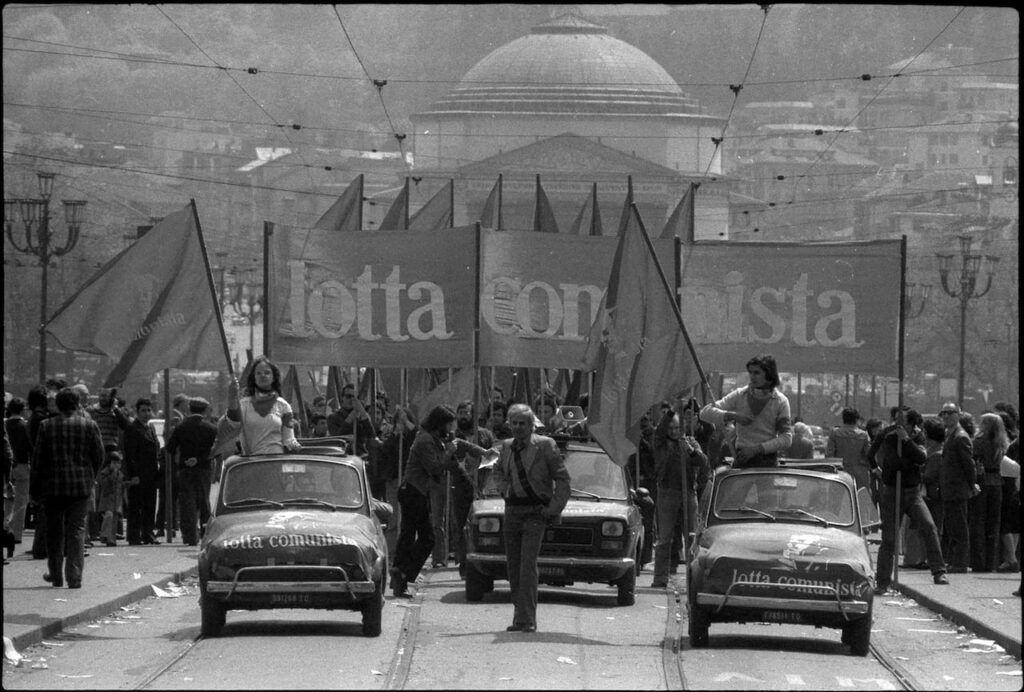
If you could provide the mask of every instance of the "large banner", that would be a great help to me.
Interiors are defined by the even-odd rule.
[[[564,234],[482,231],[479,364],[485,366],[509,365],[523,367],[578,368],[584,352],[590,328],[607,285],[617,242],[615,237],[581,237]],[[673,241],[655,241],[656,250],[671,282],[673,273]]]
[[[477,278],[476,235],[474,227],[430,231],[373,233],[341,233],[312,229],[296,229],[277,225],[268,229],[268,256],[270,279],[267,320],[272,359],[283,364],[304,364],[379,367],[456,367],[474,363],[473,338]]]
[[[341,234],[276,226],[268,241],[271,282],[267,313],[271,356],[280,363],[382,367],[458,367],[471,365],[564,368],[578,368],[585,351],[587,336],[608,282],[617,239],[540,233],[480,230],[478,238],[473,227],[433,231]],[[783,371],[858,373],[897,376],[898,323],[901,267],[900,240],[811,244],[706,242],[682,248],[681,312],[704,372],[741,372],[751,356],[763,352],[773,353]],[[673,241],[655,239],[656,254],[670,282],[674,280]],[[479,329],[478,349],[474,351],[475,329]]]
[[[742,372],[749,357],[762,352],[774,354],[781,371],[858,373],[897,377],[901,267],[900,241],[805,244],[715,242],[683,247],[681,312],[704,371]]]

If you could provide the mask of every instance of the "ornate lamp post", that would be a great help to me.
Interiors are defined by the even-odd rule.
[[[965,327],[967,307],[970,300],[983,297],[991,288],[998,257],[972,253],[973,237],[966,235],[959,235],[961,263],[958,276],[954,277],[953,270],[954,254],[937,254],[941,284],[945,294],[960,300],[960,323],[959,372],[957,386],[957,403],[963,408],[965,377],[965,351],[966,331]],[[979,278],[984,278],[985,288],[978,292]]]
[[[906,319],[915,319],[921,315],[930,296],[932,285],[911,283],[907,285],[907,289],[905,297],[904,311]]]
[[[250,350],[255,357],[254,332],[254,327],[258,317],[262,314],[263,293],[260,278],[260,272],[256,269],[249,268],[236,273],[237,278],[236,282],[238,289],[236,296],[236,308],[239,313],[245,315],[249,324],[250,332]]]
[[[9,241],[18,252],[33,255],[38,258],[42,269],[41,284],[39,344],[39,383],[46,380],[46,335],[42,328],[47,318],[48,290],[48,271],[51,258],[63,256],[72,250],[78,242],[86,201],[80,200],[63,200],[66,227],[67,231],[63,242],[58,242],[58,235],[51,229],[49,208],[55,174],[37,172],[40,199],[5,199],[5,232]],[[19,217],[24,235],[23,239],[19,241],[15,232]]]

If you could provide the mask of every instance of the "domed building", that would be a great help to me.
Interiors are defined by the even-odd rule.
[[[596,183],[605,235],[614,235],[630,175],[633,181],[634,197],[652,234],[657,234],[691,182],[702,183],[697,198],[698,237],[721,238],[728,235],[728,190],[721,174],[722,152],[711,139],[720,136],[725,119],[705,113],[698,102],[684,92],[663,67],[641,50],[610,35],[606,28],[572,15],[564,15],[493,51],[468,71],[455,89],[435,102],[428,110],[412,115],[414,163],[421,201],[451,178],[455,180],[455,224],[477,221],[486,198],[499,174],[503,174],[503,216],[508,229],[531,229],[535,195],[535,180],[537,173],[552,204],[561,232],[566,232]]]

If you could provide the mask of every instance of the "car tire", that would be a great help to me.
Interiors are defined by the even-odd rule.
[[[383,593],[383,581],[378,584],[372,597],[364,601],[361,606],[362,624],[362,634],[367,637],[379,637],[382,631],[382,613],[385,600]]]
[[[206,595],[202,595],[200,600],[201,616],[201,635],[205,638],[214,638],[219,636],[226,621],[226,606],[220,602]]]
[[[635,596],[636,574],[635,569],[630,569],[614,583],[618,589],[617,596],[617,604],[620,606],[631,606],[635,604]]]
[[[872,620],[872,610],[869,606],[868,614],[844,626],[842,632],[842,642],[850,646],[851,653],[856,656],[867,656],[870,648],[870,643]]]
[[[483,600],[484,593],[488,591],[488,580],[485,575],[480,572],[472,562],[466,562],[465,590],[465,594],[467,602],[479,602]],[[493,581],[490,586],[493,588]]]
[[[687,590],[691,593],[688,598],[689,609],[688,618],[688,631],[691,648],[706,648],[709,644],[709,637],[710,617],[706,609],[695,602],[695,597],[692,590],[692,580]]]

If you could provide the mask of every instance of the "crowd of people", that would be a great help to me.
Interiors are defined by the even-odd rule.
[[[22,542],[27,518],[35,528],[31,556],[49,561],[45,579],[56,586],[80,587],[88,547],[159,543],[169,513],[185,544],[196,546],[210,517],[209,495],[221,453],[279,453],[301,449],[300,439],[346,436],[368,463],[372,493],[394,505],[394,519],[387,528],[394,595],[406,597],[424,566],[445,567],[453,559],[464,577],[466,552],[462,527],[478,491],[477,470],[483,459],[493,460],[506,498],[510,569],[515,608],[511,631],[536,630],[536,560],[543,528],[559,515],[568,497],[568,474],[551,453],[550,435],[557,432],[586,433],[586,395],[567,416],[558,395],[544,390],[531,404],[508,402],[497,386],[479,414],[470,400],[423,411],[393,405],[384,391],[364,402],[352,384],[343,385],[337,400],[318,394],[299,417],[281,393],[281,370],[263,355],[248,366],[242,384],[230,383],[226,414],[218,420],[205,398],[177,395],[165,423],[163,446],[150,423],[159,414],[150,398],[138,398],[130,409],[114,388],[101,390],[91,406],[87,387],[52,380],[6,402],[5,537],[9,553]],[[926,419],[912,409],[893,407],[888,427],[847,407],[828,435],[824,456],[839,458],[858,488],[865,488],[880,511],[882,535],[876,580],[881,593],[891,584],[899,530],[904,536],[903,568],[930,569],[937,584],[948,583],[946,575],[971,571],[1019,572],[1019,482],[1017,410],[1002,403],[983,413],[976,431],[973,417],[948,402],[937,417]],[[691,397],[662,402],[641,419],[636,451],[626,468],[646,526],[640,561],[654,564],[653,587],[665,587],[685,555],[685,538],[694,528],[698,500],[715,469],[775,466],[780,457],[810,458],[815,453],[807,425],[793,420],[774,357],[763,353],[746,363],[749,383],[702,407]],[[173,497],[165,497],[165,474],[173,473]]]

